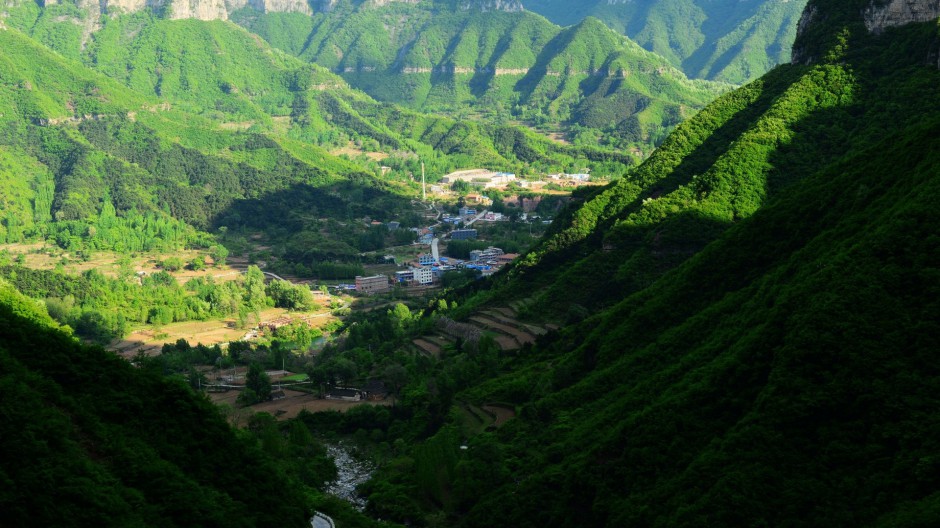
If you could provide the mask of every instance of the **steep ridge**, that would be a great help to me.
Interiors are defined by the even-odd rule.
[[[474,112],[501,121],[511,116],[536,125],[562,127],[576,140],[579,126],[603,132],[603,143],[623,149],[636,148],[647,154],[669,129],[723,91],[722,85],[691,81],[664,59],[648,52],[591,18],[565,30],[527,11],[492,12],[481,9],[456,9],[447,3],[421,2],[413,5],[392,3],[388,5],[341,3],[331,13],[306,17],[290,14],[261,14],[247,9],[232,15],[234,20],[269,41],[274,46],[331,69],[352,84],[380,100],[399,103],[427,111]],[[597,141],[595,132],[584,136],[585,143]]]
[[[25,235],[45,230],[55,221],[72,236],[85,235],[85,221],[96,218],[107,208],[120,216],[142,214],[163,215],[164,207],[178,220],[203,229],[212,226],[218,217],[245,198],[254,198],[296,185],[320,187],[319,193],[349,177],[370,179],[371,175],[314,147],[296,147],[284,139],[285,146],[254,134],[221,130],[216,121],[182,111],[152,96],[143,95],[59,56],[11,28],[0,32],[3,49],[0,101],[4,134],[0,146],[4,154],[31,168],[23,173],[6,166],[0,172],[13,189],[20,185],[24,192],[5,194],[4,217],[16,219],[5,221],[4,241],[17,242]],[[270,169],[272,158],[281,164],[277,171]]]
[[[810,69],[788,66],[778,67],[761,79],[721,98],[679,128],[651,158],[628,178],[605,189],[552,228],[552,232],[510,271],[507,287],[523,290],[541,284],[550,285],[543,295],[542,306],[555,307],[559,299],[595,307],[628,292],[640,290],[709,243],[727,228],[756,211],[762,204],[787,191],[798,179],[856,149],[867,146],[880,132],[894,131],[936,110],[936,101],[916,94],[916,88],[901,76],[893,83],[881,79],[875,60],[869,62],[857,51],[850,66],[844,67],[822,64]],[[917,66],[934,60],[929,42],[925,42],[912,59]],[[813,43],[804,36],[805,53],[819,56],[833,53],[819,50],[829,39]],[[863,30],[851,44],[859,47],[880,42],[877,37]],[[811,118],[816,113],[831,115],[831,124],[820,130]],[[862,108],[866,108],[864,126],[856,119]],[[897,101],[898,111],[889,109],[888,100]],[[908,98],[900,99],[891,91],[902,91]]]
[[[596,299],[607,299],[608,307],[542,338],[514,359],[513,369],[456,396],[471,405],[494,400],[514,404],[519,415],[479,442],[485,454],[466,456],[487,479],[472,501],[447,512],[454,526],[699,526],[707,525],[924,526],[935,521],[940,493],[940,473],[930,470],[940,428],[933,411],[938,402],[938,306],[940,247],[935,233],[940,221],[940,71],[935,64],[940,35],[936,21],[908,24],[873,34],[864,29],[862,2],[816,0],[806,9],[824,27],[803,26],[798,41],[813,64],[785,65],[715,102],[674,133],[638,171],[639,180],[618,183],[588,199],[512,272],[499,290],[482,292],[464,310],[502,310],[506,303],[546,288],[554,292],[526,305],[567,308],[574,301],[596,311]],[[417,483],[405,474],[388,469],[374,489],[386,482]],[[388,493],[376,493],[374,511],[391,512]],[[467,490],[463,475],[441,483],[440,489]],[[443,451],[444,431],[426,442]]]
[[[632,38],[645,48],[665,57],[691,77],[741,83],[756,78],[777,64],[788,61],[798,18],[806,2],[801,0],[744,2],[733,0],[708,1],[682,0],[655,1],[593,0],[573,4],[565,0],[530,0],[525,3],[526,8],[563,25],[575,24],[587,16],[594,16],[612,28]]]
[[[155,75],[194,77],[204,75],[190,57],[155,41],[153,19],[179,20],[181,25],[164,36],[171,43],[198,26],[193,22],[208,21],[218,25],[230,18],[266,39],[273,46],[326,67],[379,100],[402,104],[421,111],[446,112],[461,120],[470,113],[501,125],[514,118],[551,132],[561,131],[580,145],[630,150],[641,159],[676,125],[728,87],[721,84],[691,81],[666,61],[591,19],[565,30],[523,10],[518,2],[461,1],[382,2],[347,0],[311,5],[293,2],[142,2],[102,3],[81,1],[40,6],[31,2],[8,0],[2,15],[8,26],[17,28],[64,55],[104,71],[139,90],[140,79]],[[238,60],[242,55],[217,39],[191,43]],[[232,81],[254,71],[253,64],[229,64]],[[151,63],[170,60],[175,68],[156,70],[132,66]],[[215,94],[217,86],[193,85],[192,95]],[[132,41],[149,40],[149,47],[127,50]],[[284,68],[283,57],[271,55],[263,59]],[[259,46],[242,38],[238,46],[250,51]],[[122,55],[122,64],[113,64],[115,55]],[[228,93],[220,99],[243,99]],[[167,83],[168,89],[190,89]]]
[[[938,425],[928,411],[938,402],[933,350],[938,346],[936,265],[940,250],[933,232],[940,221],[935,202],[940,193],[940,107],[937,103],[940,77],[933,54],[940,39],[935,21],[886,30],[880,35],[854,32],[834,50],[825,48],[824,29],[801,33],[810,55],[838,60],[783,67],[714,103],[674,135],[640,170],[669,165],[658,181],[635,182],[637,206],[669,198],[655,189],[687,170],[689,179],[668,185],[693,187],[686,215],[696,217],[693,204],[731,193],[711,208],[710,221],[722,227],[696,253],[667,274],[654,273],[643,286],[619,290],[618,303],[533,350],[529,365],[470,391],[470,400],[515,401],[522,417],[499,430],[507,479],[466,514],[466,526],[485,526],[498,510],[501,523],[524,526],[678,526],[770,524],[916,526],[931,522],[940,490],[940,479],[919,466],[936,446]],[[541,257],[562,259],[564,244],[581,236],[615,246],[611,253],[571,250],[579,259],[629,261],[617,247],[647,245],[654,266],[679,235],[701,236],[701,224],[662,225],[645,233],[636,211],[618,223],[602,219],[617,212],[617,188],[611,188],[582,207]],[[848,22],[862,25],[861,10],[821,0],[807,8],[837,32]],[[580,288],[574,274],[594,272],[593,279],[611,289],[611,276],[580,263],[574,272],[554,276],[570,296]],[[698,144],[721,152],[695,156]],[[668,208],[647,218],[668,219]],[[570,266],[558,259],[551,266]]]

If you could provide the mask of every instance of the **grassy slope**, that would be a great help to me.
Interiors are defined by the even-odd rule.
[[[544,170],[592,165],[605,174],[618,174],[633,161],[624,156],[562,146],[518,129],[485,127],[403,111],[375,102],[330,72],[271,48],[259,38],[230,23],[162,20],[141,13],[105,20],[102,29],[93,34],[80,59],[110,79],[57,55],[13,29],[2,32],[5,52],[0,61],[3,70],[0,98],[6,123],[3,154],[10,163],[0,164],[0,173],[11,191],[5,195],[2,233],[12,240],[50,219],[82,221],[96,217],[110,198],[121,215],[133,210],[160,214],[161,209],[201,229],[220,225],[266,229],[272,222],[283,229],[304,230],[305,214],[287,215],[298,220],[285,227],[284,220],[271,218],[272,211],[304,210],[303,200],[314,200],[323,214],[389,216],[407,205],[399,190],[374,178],[379,167],[337,158],[313,141],[335,135],[344,147],[347,140],[370,141],[377,148],[401,157],[398,164],[410,168],[414,152],[427,162],[433,177],[465,166],[484,165],[522,172],[530,166]],[[73,24],[64,17],[58,24]]]
[[[653,156],[627,179],[611,185],[556,224],[540,246],[533,249],[510,272],[508,285],[524,297],[547,285],[541,307],[558,307],[561,299],[595,308],[646,286],[716,238],[725,229],[749,215],[816,168],[837,160],[848,151],[868,146],[882,134],[897,131],[938,108],[935,100],[921,96],[930,84],[929,74],[919,69],[920,57],[905,59],[893,55],[883,61],[900,61],[919,72],[915,75],[900,73],[881,79],[884,69],[858,52],[848,64],[779,67],[757,81],[723,97],[679,127]],[[858,115],[868,115],[867,128],[857,124]]]

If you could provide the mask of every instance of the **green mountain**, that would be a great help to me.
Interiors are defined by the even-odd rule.
[[[382,3],[342,1],[330,11],[309,16],[296,13],[261,13],[250,8],[234,12],[231,19],[263,37],[274,46],[336,72],[351,84],[378,99],[432,112],[444,111],[454,115],[481,114],[499,122],[511,116],[543,128],[565,130],[576,143],[606,145],[648,153],[675,124],[688,117],[723,90],[723,85],[690,80],[664,59],[645,50],[592,18],[563,29],[536,15],[527,12],[490,10],[448,2]]]
[[[801,0],[793,1],[683,0],[591,0],[580,2],[561,0],[526,0],[525,7],[561,25],[575,24],[589,16],[596,17],[612,28],[623,33],[647,49],[665,57],[674,65],[682,69],[689,77],[716,80],[739,84],[756,78],[777,64],[788,61],[798,19],[806,2]]]
[[[395,357],[405,384],[394,412],[369,424],[360,417],[307,415],[301,423],[343,430],[394,455],[367,487],[369,513],[411,525],[484,526],[933,526],[940,508],[938,343],[940,147],[940,9],[929,1],[811,0],[794,46],[795,60],[722,97],[678,127],[644,164],[607,188],[580,195],[580,203],[560,216],[543,242],[461,304],[434,304],[453,318],[476,309],[518,307],[517,317],[556,321],[559,327],[513,353],[498,352],[491,337],[434,358],[393,349],[409,325],[436,324],[397,306],[380,325],[366,319],[350,328],[344,360]],[[209,65],[235,48],[166,45],[139,93],[50,51],[13,29],[0,31],[4,170],[38,175],[8,196],[39,225],[98,206],[108,220],[119,196],[143,210],[164,187],[209,207],[217,185],[233,200],[312,153],[290,136],[320,133],[316,119],[338,124],[343,135],[403,146],[462,145],[539,158],[518,145],[531,137],[516,128],[465,125],[380,105],[362,94],[298,84],[286,100],[241,88],[251,77],[238,71],[227,86],[201,71],[191,77],[234,108],[174,88],[183,64]],[[11,524],[211,525],[300,524],[305,504],[291,481],[247,440],[241,440],[186,389],[74,343],[29,301],[0,284],[0,401],[3,409],[0,505]],[[354,187],[334,187],[357,179],[342,172],[343,163],[324,153],[339,166],[320,183],[307,171],[258,190],[247,213],[282,207],[295,188],[326,190],[338,199],[380,180],[365,172]],[[491,430],[464,432],[468,414],[496,403],[509,412]],[[227,35],[231,24],[159,21],[162,32],[188,23]],[[218,116],[252,120],[255,131],[225,131]],[[265,119],[277,99],[289,101],[288,120]],[[21,215],[6,215],[6,235],[21,233]],[[211,179],[252,169],[257,179]],[[165,74],[168,98],[157,99],[156,87]],[[298,62],[295,71],[331,75]],[[213,217],[224,218],[238,207],[224,206]],[[119,31],[131,41],[145,30]],[[188,178],[159,181],[166,173]],[[153,215],[167,214],[155,200]]]
[[[252,439],[236,434],[209,400],[195,395],[186,385],[165,380],[160,373],[140,369],[102,349],[83,346],[49,318],[41,304],[21,296],[6,283],[0,281],[0,408],[4,417],[0,426],[0,501],[5,525],[149,527],[153,526],[258,526],[273,523],[283,527],[308,525],[309,502],[295,482],[290,481]]]
[[[492,431],[461,439],[459,408],[437,434],[408,452],[415,471],[388,469],[373,483],[370,509],[412,520],[415,510],[436,513],[455,526],[784,526],[926,526],[935,522],[940,496],[940,473],[931,469],[940,427],[936,419],[940,289],[937,198],[940,192],[940,73],[937,67],[940,10],[924,1],[907,10],[859,1],[818,0],[809,4],[796,45],[798,63],[777,67],[760,79],[719,99],[682,126],[632,175],[589,197],[554,226],[554,232],[488,289],[462,305],[465,312],[506,313],[513,305],[522,319],[557,321],[563,327],[502,358],[503,372],[454,394],[452,400],[481,407],[492,401],[516,409],[517,417]],[[445,362],[427,384],[442,392],[463,382],[462,364]],[[438,473],[427,473],[428,461],[442,461]],[[479,351],[479,369],[495,360]]]
[[[39,43],[50,45],[79,19],[58,14],[46,33],[38,29],[47,13],[30,4],[9,8],[0,61],[0,118],[5,132],[0,141],[0,179],[7,189],[0,210],[0,241],[15,242],[41,237],[55,239],[63,248],[137,250],[210,243],[190,227],[209,232],[225,226],[237,246],[251,233],[266,232],[277,256],[309,268],[321,261],[358,259],[363,247],[364,228],[324,224],[368,215],[388,219],[411,214],[417,189],[407,173],[417,174],[424,160],[432,182],[449,171],[470,166],[488,166],[520,173],[590,167],[598,174],[619,175],[634,161],[629,156],[591,148],[562,145],[516,127],[480,125],[425,115],[378,103],[328,71],[280,52],[229,21],[163,20],[147,12],[104,18],[83,44],[73,41],[69,60]],[[331,153],[351,145],[376,154],[394,173],[385,178],[375,158],[345,159]],[[33,39],[13,28],[31,31]]]
[[[720,98],[678,128],[652,157],[629,176],[588,198],[562,222],[556,223],[547,237],[515,266],[506,287],[535,292],[534,298],[550,312],[561,298],[591,308],[621,299],[623,295],[642,290],[712,242],[725,231],[780,196],[784,196],[809,175],[857,149],[866,149],[886,134],[932,116],[938,102],[918,92],[923,86],[914,80],[931,75],[918,67],[931,57],[925,52],[897,65],[910,64],[917,75],[884,73],[882,65],[896,59],[876,47],[881,56],[867,59],[864,51],[887,41],[871,38],[863,23],[856,22],[846,30],[834,23],[806,26],[794,55],[803,62],[816,56],[816,63],[782,65],[752,83]],[[837,64],[847,52],[844,31],[862,34],[851,64],[842,67]],[[813,116],[826,115],[826,121],[816,121]],[[620,288],[610,288],[611,280]]]

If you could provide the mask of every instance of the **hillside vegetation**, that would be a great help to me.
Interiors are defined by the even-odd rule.
[[[142,370],[100,348],[84,347],[50,320],[41,305],[20,295],[8,283],[0,281],[0,406],[3,416],[0,438],[0,504],[3,508],[4,524],[58,526],[258,526],[269,523],[297,527],[307,524],[310,505],[298,484],[289,480],[251,437],[236,434],[208,399],[194,395],[184,384],[166,381],[161,374]]]
[[[389,466],[371,486],[373,510],[406,521],[430,511],[459,526],[700,526],[704,525],[923,526],[935,519],[940,479],[930,468],[939,426],[931,410],[937,405],[938,287],[937,199],[940,169],[940,76],[933,53],[940,40],[936,22],[912,24],[876,35],[860,30],[856,4],[818,1],[821,23],[843,39],[822,30],[809,30],[799,42],[813,62],[783,66],[717,101],[679,128],[635,174],[586,199],[492,289],[481,291],[460,310],[499,317],[507,303],[534,320],[567,321],[561,329],[495,361],[481,339],[477,367],[502,372],[467,385],[462,353],[445,360],[426,386],[442,391],[458,386],[452,401],[478,405],[496,401],[514,406],[519,416],[492,431],[461,440],[459,406],[441,428],[396,463],[412,462],[417,474]]]
[[[805,0],[743,2],[736,0],[650,0],[628,1],[593,0],[573,3],[566,0],[527,0],[525,4],[526,9],[536,12],[561,25],[573,25],[588,16],[596,17],[611,28],[628,36],[645,48],[666,58],[690,77],[722,81],[739,84],[755,79],[777,64],[788,62],[799,16],[806,4]]]
[[[248,9],[233,13],[233,19],[281,49],[340,74],[345,80],[376,98],[427,111],[445,111],[453,115],[482,115],[498,122],[511,117],[545,129],[564,130],[576,142],[649,152],[674,126],[726,89],[723,85],[690,80],[666,61],[591,18],[565,29],[531,13],[458,9],[446,2],[391,3],[379,7],[370,3],[341,2],[331,11],[310,16],[294,13],[261,13]]]
[[[889,133],[898,133],[940,111],[937,100],[929,97],[933,71],[923,68],[926,51],[902,59],[886,42],[861,33],[852,44],[851,52],[838,55],[839,64],[782,65],[760,79],[724,96],[678,128],[652,157],[631,175],[590,197],[554,226],[544,240],[518,263],[507,277],[506,286],[520,292],[543,286],[540,305],[553,309],[561,297],[594,309],[629,292],[639,291],[775,198],[786,195],[804,178],[851,153],[870,147]],[[911,28],[899,38],[913,49],[929,49],[930,35],[919,35]],[[897,67],[888,71],[882,64],[898,61]]]
[[[0,209],[0,243],[46,238],[71,251],[100,250],[137,251],[211,245],[212,239],[198,232],[226,231],[225,243],[244,250],[247,237],[263,232],[276,257],[289,260],[303,276],[332,262],[357,261],[360,252],[376,249],[363,224],[347,222],[367,216],[389,220],[401,217],[407,227],[417,226],[410,200],[418,191],[409,174],[419,174],[422,160],[432,182],[451,170],[476,166],[513,171],[523,176],[532,172],[592,169],[596,174],[617,177],[633,162],[632,157],[592,148],[561,145],[514,126],[481,125],[425,115],[378,103],[326,70],[282,53],[230,22],[162,19],[145,12],[103,19],[103,25],[77,55],[78,62],[63,57],[13,28],[0,31],[3,48],[0,94],[3,134],[0,144],[0,180],[8,185]],[[48,46],[54,33],[41,33],[14,9],[6,23],[21,25]],[[330,153],[353,145],[378,157],[344,158]],[[74,23],[64,16],[55,23],[64,26]],[[385,178],[379,165],[393,169]]]
[[[254,417],[248,432],[237,435],[188,388],[159,376],[171,358],[132,367],[93,348],[81,347],[36,304],[0,281],[0,483],[0,506],[13,524],[204,525],[300,525],[311,506],[330,505],[316,490],[329,472],[311,432],[346,437],[381,459],[373,478],[364,488],[367,514],[404,525],[474,527],[933,526],[940,510],[940,430],[936,410],[940,403],[940,268],[940,68],[940,27],[935,20],[869,32],[860,17],[869,0],[813,0],[794,46],[794,60],[721,97],[675,129],[645,163],[605,188],[579,192],[539,244],[489,281],[472,281],[435,299],[359,312],[306,367],[309,378],[335,387],[341,380],[381,380],[397,394],[394,407],[363,406],[346,413],[304,413],[280,430],[272,417]],[[284,226],[279,235],[321,258],[338,247],[321,243],[318,230],[295,234],[323,214],[345,219],[406,200],[408,182],[379,178],[366,161],[333,157],[325,149],[332,133],[385,149],[398,171],[415,165],[403,152],[426,152],[441,168],[465,159],[503,159],[520,167],[557,163],[627,164],[612,152],[555,145],[518,128],[453,121],[377,103],[330,73],[271,48],[231,24],[164,21],[137,15],[114,19],[118,59],[138,48],[157,50],[151,71],[134,80],[116,60],[99,59],[113,79],[88,69],[99,61],[94,41],[69,61],[14,29],[0,30],[0,88],[6,193],[5,238],[52,230],[66,244],[93,241],[120,221],[202,243],[196,225]],[[2,271],[18,284],[46,294],[107,284],[91,274],[78,282],[12,268]],[[291,72],[265,90],[246,72],[229,75],[209,65],[249,65],[227,38],[270,56],[254,68]],[[205,88],[197,96],[179,88],[187,61],[202,68],[189,79]],[[219,115],[253,121],[246,131],[221,127]],[[355,526],[371,524],[338,506]],[[392,2],[390,10],[418,9]]]

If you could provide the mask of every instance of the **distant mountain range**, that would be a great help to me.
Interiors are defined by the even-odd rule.
[[[422,111],[444,113],[456,118],[481,117],[492,123],[521,122],[577,144],[629,151],[639,160],[648,155],[672,128],[729,87],[721,84],[689,80],[679,69],[592,18],[563,29],[524,9],[519,1],[491,0],[394,1],[390,0],[267,0],[130,1],[112,0],[39,5],[29,1],[7,0],[6,23],[23,31],[62,54],[93,66],[111,53],[101,43],[114,35],[107,27],[126,17],[166,19],[232,20],[266,39],[270,44],[304,60],[320,64],[381,101],[397,103]],[[143,70],[130,68],[125,75],[139,79]],[[131,44],[124,35],[116,45]],[[101,56],[87,63],[91,52]]]
[[[233,12],[231,18],[284,51],[333,70],[350,83],[380,100],[402,104],[421,110],[517,119],[542,127],[568,132],[569,139],[590,144],[596,142],[646,155],[665,133],[728,87],[719,84],[689,80],[679,69],[592,18],[563,29],[536,15],[518,9],[518,2],[337,2],[331,11],[310,16],[293,13],[262,13],[251,8]]]
[[[596,17],[610,27],[628,36],[645,48],[663,56],[690,77],[724,81],[739,84],[758,77],[775,65],[788,61],[798,21],[807,0],[588,0],[580,1],[558,0],[525,0],[525,9],[544,15],[555,23],[566,25],[575,24],[587,16]]]
[[[105,230],[96,223],[107,212],[122,219],[146,217],[162,225],[175,218],[171,231],[180,234],[193,227],[203,230],[285,228],[282,248],[307,248],[290,258],[310,264],[318,260],[356,259],[360,252],[355,231],[319,230],[319,218],[368,215],[385,218],[410,210],[407,173],[420,171],[420,160],[425,162],[431,182],[449,171],[470,166],[494,167],[519,173],[593,167],[596,174],[620,175],[634,162],[631,156],[595,148],[564,145],[511,125],[484,125],[432,116],[377,102],[328,71],[271,48],[265,41],[227,21],[163,20],[146,11],[99,20],[100,26],[85,41],[75,5],[41,8],[30,2],[10,9],[0,32],[0,169],[0,244],[47,236],[63,246],[111,249],[147,246],[125,220],[121,239],[104,239]],[[342,158],[337,152],[352,144],[373,151],[397,174],[398,184],[391,185],[375,160]],[[290,237],[306,237],[304,244],[289,244]],[[176,236],[171,244],[184,245],[186,237]]]

